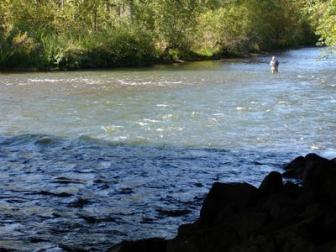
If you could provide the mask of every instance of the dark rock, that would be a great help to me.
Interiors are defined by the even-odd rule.
[[[252,238],[242,242],[243,243],[236,244],[232,247],[230,251],[237,252],[278,252],[275,238],[271,236],[267,236],[259,235],[261,236],[256,236]]]
[[[312,164],[326,164],[330,161],[329,160],[318,155],[314,153],[311,153],[305,156],[306,166],[308,166]]]
[[[230,214],[237,211],[241,210],[253,204],[255,204],[258,197],[258,190],[253,186],[246,183],[230,183],[226,184],[220,183],[214,183],[209,193],[205,199],[200,213],[200,221],[202,225],[210,225],[214,223],[220,219],[224,215]]]
[[[294,182],[289,181],[285,183],[284,187],[284,191],[287,191],[285,192],[289,194],[293,194],[298,195],[296,194],[300,193],[301,190],[299,185],[297,184],[292,183]]]
[[[299,156],[289,163],[284,166],[285,171],[283,174],[284,177],[295,178],[301,178],[301,177],[306,166],[306,161],[304,157],[303,156]]]
[[[276,194],[270,196],[270,197],[266,198],[260,208],[267,212],[268,218],[268,223],[263,228],[266,233],[280,229],[292,224],[303,219],[300,216],[300,210],[301,202],[294,197],[290,197],[287,193],[283,192]]]
[[[178,231],[178,235],[180,236],[184,236],[189,235],[193,233],[198,230],[199,230],[200,226],[199,227],[199,223],[197,220],[196,222],[189,224],[181,224],[183,225],[179,226]]]
[[[286,170],[291,169],[297,169],[301,168],[305,166],[305,157],[301,156],[300,156],[296,158],[284,166],[285,171]]]
[[[310,176],[318,175],[317,174],[323,171],[325,171],[325,169],[329,169],[333,166],[333,162],[332,162],[327,159],[321,157],[315,154],[309,154],[305,157],[306,161],[306,165],[305,168],[303,172],[302,178],[304,182],[304,185],[309,186],[310,183],[312,178],[314,178]]]
[[[321,245],[317,247],[316,251],[321,252],[335,252],[336,250],[336,241],[332,241],[332,242],[325,244],[321,244]]]
[[[277,172],[272,172],[266,176],[262,182],[259,188],[260,193],[263,195],[268,195],[279,192],[283,190],[283,183],[281,174]]]
[[[303,236],[307,240],[308,240],[314,244],[318,245],[331,243],[336,241],[336,221],[335,208],[326,207],[319,204],[315,204],[308,208],[305,214],[307,216],[302,223],[301,228],[301,232]]]
[[[253,208],[249,209],[234,215],[227,218],[223,224],[232,228],[232,229],[236,234],[238,239],[240,240],[244,240],[250,237],[250,235],[254,233],[258,230],[262,230],[267,223],[269,219],[269,217],[268,213],[262,210],[256,208]]]
[[[332,166],[336,167],[336,162],[327,159],[319,156],[319,155],[312,153],[311,153],[303,157],[301,156],[295,159],[284,167],[285,171],[286,170],[283,174],[284,177],[299,179],[303,179],[306,173],[311,169],[318,166],[319,167],[327,167]]]
[[[336,205],[336,170],[333,166],[331,161],[327,162],[324,161],[312,163],[305,173],[303,181],[303,186],[306,191],[311,191],[315,197],[316,200]]]
[[[167,252],[205,252],[228,251],[231,246],[238,241],[238,237],[236,233],[230,226],[220,225],[216,225],[211,228],[205,228],[195,229],[193,233],[185,236],[178,236],[173,239],[168,241],[167,246]]]
[[[299,179],[302,173],[301,171],[298,171],[294,169],[292,169],[285,171],[282,175],[283,177],[288,178],[292,178]]]
[[[108,250],[108,252],[164,252],[166,251],[167,241],[163,239],[159,238],[150,238],[152,239],[147,239],[136,241],[126,241]]]

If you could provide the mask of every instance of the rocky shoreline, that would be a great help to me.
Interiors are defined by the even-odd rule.
[[[298,157],[284,167],[285,173],[272,172],[264,178],[259,188],[246,183],[214,183],[203,204],[199,218],[196,222],[179,226],[177,237],[170,240],[155,238],[136,241],[126,241],[111,248],[109,252],[214,252],[218,251],[243,252],[262,252],[303,251],[307,252],[314,251],[336,251],[336,159],[329,160],[314,154],[309,154],[304,157]],[[288,181],[284,183],[283,178],[299,179],[299,184]]]

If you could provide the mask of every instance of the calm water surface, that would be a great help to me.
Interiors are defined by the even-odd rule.
[[[197,217],[204,195],[214,181],[246,181],[258,186],[264,175],[270,171],[281,169],[281,165],[297,155],[315,152],[330,157],[336,156],[335,136],[336,130],[336,57],[327,53],[327,49],[307,48],[280,54],[280,74],[274,75],[270,74],[268,63],[271,57],[261,57],[250,60],[231,60],[182,64],[174,66],[158,66],[146,69],[77,72],[0,74],[0,246],[21,251],[60,251],[72,248],[101,251],[124,239],[133,239],[156,236],[173,237],[179,224],[192,221]],[[182,216],[170,216],[179,212]]]

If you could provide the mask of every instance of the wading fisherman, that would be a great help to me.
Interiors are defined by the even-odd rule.
[[[273,56],[271,61],[270,62],[271,70],[273,74],[278,73],[279,62],[275,56]]]

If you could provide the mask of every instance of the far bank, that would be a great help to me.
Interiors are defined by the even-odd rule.
[[[52,71],[57,70],[102,69],[121,67],[149,66],[155,64],[232,57],[240,57],[252,54],[286,49],[315,44],[318,40],[304,1],[288,2],[284,4],[281,0],[263,1],[230,1],[224,4],[217,1],[161,1],[149,1],[145,4],[140,1],[119,1],[113,4],[108,1],[95,1],[79,3],[64,0],[51,3],[17,1],[0,3],[0,65],[0,70],[15,70],[19,69]]]

